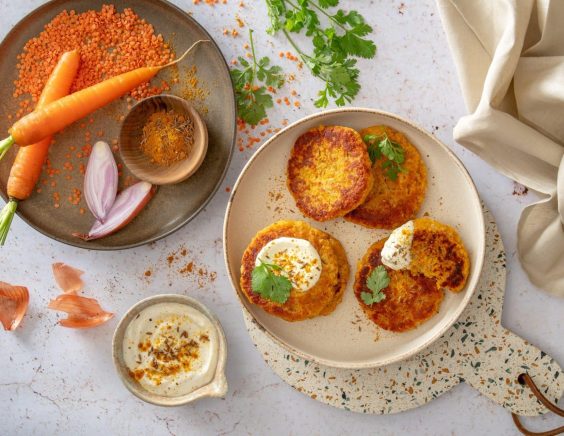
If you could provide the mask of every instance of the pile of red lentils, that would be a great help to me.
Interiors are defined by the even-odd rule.
[[[81,64],[71,90],[73,92],[89,86],[111,77],[140,67],[162,65],[174,59],[174,53],[161,35],[155,34],[153,26],[137,15],[129,8],[120,13],[113,5],[105,5],[98,11],[92,10],[82,13],[66,10],[57,15],[38,36],[29,40],[17,58],[18,77],[14,84],[14,97],[30,97],[20,100],[20,110],[15,114],[18,118],[32,109],[39,96],[48,77],[61,55],[67,51],[78,49],[81,57]],[[157,85],[143,84],[131,91],[130,95],[137,99],[157,94],[169,89],[169,85],[165,81]]]

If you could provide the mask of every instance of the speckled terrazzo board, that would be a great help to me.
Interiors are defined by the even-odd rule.
[[[501,315],[504,297],[506,273],[504,248],[493,216],[484,208],[487,235],[486,256],[483,273],[474,296],[460,318],[443,336],[427,349],[411,358],[395,364],[373,369],[349,370],[323,366],[291,354],[271,340],[243,306],[244,317],[250,336],[266,362],[282,379],[299,391],[318,401],[340,408],[361,413],[382,414],[396,413],[423,405],[464,381],[495,402],[515,413],[529,416],[541,414],[547,411],[533,396],[529,389],[517,383],[517,376],[523,372],[529,373],[542,392],[553,402],[562,396],[564,386],[561,368],[551,357],[501,325]]]

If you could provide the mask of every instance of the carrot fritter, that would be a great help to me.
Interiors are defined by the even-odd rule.
[[[433,279],[405,270],[393,270],[385,267],[390,279],[389,285],[381,291],[387,296],[381,302],[370,305],[365,304],[361,297],[361,292],[372,292],[366,285],[368,277],[375,268],[382,264],[381,259],[381,250],[385,242],[384,238],[372,245],[358,264],[354,286],[355,295],[367,317],[383,329],[395,332],[402,332],[413,329],[437,313],[444,297],[444,293]]]
[[[312,129],[300,136],[296,141],[292,149],[287,168],[287,182],[288,188],[295,200],[297,206],[303,214],[318,221],[325,221],[343,216],[358,206],[365,200],[373,185],[373,178],[371,168],[371,162],[365,145],[359,133],[349,127],[333,126],[320,126]]]
[[[414,220],[414,231],[411,251],[412,261],[408,269],[415,273],[420,273],[436,280],[439,286],[447,288],[454,292],[459,292],[464,288],[469,274],[470,264],[469,256],[459,235],[455,229],[430,218],[420,218]]]
[[[245,251],[242,258],[240,284],[242,290],[249,302],[258,305],[267,312],[288,321],[298,321],[322,315],[327,315],[335,309],[342,299],[349,275],[349,266],[345,252],[339,241],[323,231],[314,228],[302,221],[279,221],[258,232]],[[322,268],[319,280],[313,287],[304,292],[297,290],[293,288],[287,301],[282,304],[266,299],[252,290],[252,271],[255,267],[256,258],[261,249],[269,242],[280,237],[290,237],[308,240],[315,247],[322,261]]]
[[[372,167],[372,173],[374,180],[373,186],[366,200],[358,207],[346,215],[345,219],[364,226],[372,228],[392,229],[415,217],[420,208],[425,196],[427,185],[427,169],[416,147],[412,145],[405,135],[387,126],[373,126],[359,131],[363,139],[367,135],[374,135],[378,136],[386,133],[389,139],[399,144],[404,151],[405,162],[401,165],[407,171],[399,173],[395,181],[386,176],[385,171],[382,167],[382,163],[386,158],[382,156]]]

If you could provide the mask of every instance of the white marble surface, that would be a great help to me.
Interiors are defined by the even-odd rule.
[[[224,187],[231,186],[253,150],[236,151],[226,180],[215,198],[194,221],[173,235],[150,246],[114,253],[79,250],[51,241],[16,219],[8,245],[1,250],[0,280],[24,284],[30,288],[31,304],[21,329],[14,333],[0,332],[0,421],[2,434],[130,434],[141,435],[192,434],[419,434],[426,435],[459,434],[516,434],[509,413],[463,384],[424,407],[397,415],[385,416],[365,416],[339,410],[316,402],[290,388],[269,370],[247,336],[240,310],[225,274],[222,256],[221,231],[224,209],[228,196]],[[475,156],[452,142],[452,127],[465,110],[457,80],[434,1],[401,2],[393,0],[363,1],[341,1],[344,8],[354,4],[376,28],[375,37],[380,51],[375,61],[361,61],[363,90],[354,104],[388,110],[409,118],[435,134],[453,148],[467,166],[481,194],[497,219],[508,254],[508,285],[502,323],[564,363],[564,345],[562,319],[564,300],[553,298],[532,287],[522,272],[516,256],[515,226],[522,206],[533,200],[535,195],[513,196],[513,183],[495,172]],[[49,266],[55,261],[64,261],[86,270],[87,292],[119,315],[139,299],[160,292],[185,293],[201,300],[217,313],[225,328],[230,348],[227,375],[231,388],[225,400],[205,400],[188,407],[165,409],[143,403],[127,392],[114,372],[110,352],[111,338],[117,318],[101,327],[84,332],[57,327],[58,313],[46,310],[47,301],[57,294]],[[227,5],[193,5],[191,0],[178,0],[174,2],[190,12],[216,37],[228,61],[243,51],[244,38],[221,37],[223,28],[234,28],[236,13],[256,30],[258,52],[270,56],[290,71],[296,68],[290,61],[279,61],[277,52],[287,46],[284,40],[265,35],[266,15],[262,1],[248,0],[245,8],[238,8],[239,1],[229,0]],[[298,90],[302,108],[278,106],[269,119],[277,126],[285,119],[293,121],[316,110],[312,102],[319,84],[303,70],[288,90]],[[42,0],[0,0],[0,37]],[[181,261],[169,268],[166,256],[183,245],[189,249],[188,258],[207,270],[217,272],[217,280],[203,279],[178,273]],[[535,429],[557,426],[554,416],[526,420]],[[152,266],[153,275],[148,280],[143,273]]]

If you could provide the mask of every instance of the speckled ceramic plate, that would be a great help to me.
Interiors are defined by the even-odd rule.
[[[564,379],[561,367],[551,356],[504,327],[501,322],[506,280],[506,254],[494,218],[484,206],[483,211],[486,224],[486,243],[484,267],[476,290],[458,321],[430,346],[406,360],[378,368],[354,369],[333,368],[317,364],[290,353],[273,341],[243,307],[244,320],[251,338],[267,364],[286,382],[299,391],[320,402],[351,411],[374,414],[391,414],[422,406],[463,382],[473,387],[492,401],[519,415],[535,416],[549,411],[531,393],[529,389],[519,383],[518,376],[526,371],[549,399],[556,405],[564,391]]]
[[[56,137],[56,143],[50,149],[49,157],[54,167],[61,169],[62,174],[56,178],[56,187],[51,186],[52,179],[30,198],[18,205],[18,215],[30,225],[49,237],[74,246],[102,250],[130,248],[159,239],[177,230],[197,215],[212,197],[222,182],[230,161],[235,139],[236,114],[233,90],[228,67],[219,49],[210,36],[191,16],[168,2],[157,0],[55,0],[36,9],[15,26],[0,45],[0,57],[3,61],[0,65],[0,132],[7,132],[10,122],[7,115],[16,113],[17,103],[12,97],[13,83],[17,76],[16,57],[26,42],[41,32],[44,25],[64,9],[81,12],[91,9],[99,10],[104,3],[112,3],[119,12],[128,7],[152,24],[171,44],[176,53],[181,53],[197,39],[210,39],[211,43],[201,44],[179,67],[180,82],[172,87],[170,93],[183,97],[187,85],[181,81],[188,70],[195,64],[200,87],[210,93],[191,102],[206,122],[209,134],[209,147],[203,164],[193,176],[179,184],[160,187],[156,195],[134,221],[114,235],[95,241],[85,242],[72,236],[73,232],[86,233],[94,221],[88,211],[84,199],[76,206],[66,200],[74,188],[82,189],[82,179],[77,170],[72,175],[72,180],[67,180],[62,165],[69,159],[76,169],[81,163],[86,164],[86,158],[77,158],[74,153],[68,158],[69,147],[73,145],[79,148],[86,142],[79,121]],[[94,113],[94,122],[88,128],[92,134],[93,141],[100,139],[110,142],[119,137],[120,117],[127,112],[126,103],[123,98]],[[0,194],[6,199],[6,183],[16,151],[15,147],[0,163]],[[60,193],[60,208],[54,208],[53,193]],[[167,78],[171,70],[161,72],[158,77]],[[121,178],[122,183],[129,174],[125,169]],[[101,137],[96,136],[98,131],[104,131]],[[80,214],[80,208],[84,208],[86,213]]]
[[[471,298],[479,279],[484,257],[485,237],[484,221],[479,198],[473,182],[462,164],[450,150],[433,136],[411,123],[395,115],[371,109],[350,108],[327,111],[307,117],[289,126],[275,135],[258,150],[243,170],[233,190],[226,214],[224,229],[224,252],[229,275],[241,302],[259,324],[276,342],[295,354],[328,366],[344,368],[365,368],[381,366],[402,360],[425,348],[438,338],[455,322]],[[286,187],[286,164],[291,149],[297,137],[309,129],[321,124],[348,126],[357,129],[378,124],[386,124],[404,133],[420,151],[428,169],[428,192],[420,212],[455,227],[460,234],[468,250],[471,261],[470,276],[465,290],[458,294],[447,291],[439,313],[416,329],[405,333],[392,333],[379,328],[366,319],[352,291],[353,278],[357,262],[373,242],[388,235],[389,231],[368,229],[340,219],[322,223],[315,222],[300,215]],[[302,219],[316,227],[328,232],[341,241],[346,251],[351,268],[351,276],[342,302],[332,314],[305,321],[290,323],[270,315],[248,302],[239,289],[240,263],[244,250],[257,231],[280,219]]]

